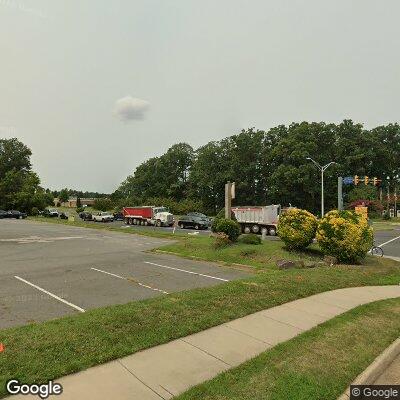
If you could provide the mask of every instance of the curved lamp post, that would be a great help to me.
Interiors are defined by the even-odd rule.
[[[323,166],[322,166],[317,162],[311,158],[309,157],[306,158],[306,159],[313,162],[320,171],[321,173],[321,218],[324,217],[324,173],[326,169],[330,166],[334,164],[336,164],[337,163],[333,161]]]

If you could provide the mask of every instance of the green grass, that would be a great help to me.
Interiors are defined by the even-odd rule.
[[[85,313],[42,323],[29,325],[0,331],[0,341],[6,345],[6,351],[0,355],[0,397],[5,395],[5,382],[12,377],[17,377],[26,382],[43,382],[130,354],[134,352],[179,338],[254,312],[317,293],[333,289],[353,286],[399,284],[400,280],[400,264],[392,260],[375,258],[375,265],[365,266],[344,266],[283,271],[269,268],[260,271],[249,279],[225,283],[217,286],[176,293],[142,301],[132,302],[127,304],[92,310]]]
[[[240,243],[218,249],[215,249],[213,245],[213,239],[209,237],[186,237],[179,240],[154,251],[157,252],[165,252],[185,257],[220,262],[228,264],[241,264],[251,266],[259,269],[263,269],[267,267],[275,267],[276,261],[282,259],[299,260],[303,260],[305,264],[318,262],[323,260],[323,256],[316,244],[314,244],[304,251],[300,252],[290,252],[285,249],[283,242],[279,241],[266,240],[259,245],[255,245]],[[375,257],[368,257],[362,261],[362,265],[373,265],[377,262]]]
[[[176,398],[176,400],[259,400],[336,400],[356,377],[388,346],[400,335],[400,298],[373,303],[359,307],[333,319],[289,341],[281,344],[234,369],[221,374],[210,381],[193,388]]]
[[[375,221],[372,222],[372,226],[374,230],[378,231],[389,230],[400,229],[400,218],[392,218],[391,220],[387,221],[383,220]]]

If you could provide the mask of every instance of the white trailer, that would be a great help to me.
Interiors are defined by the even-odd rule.
[[[277,227],[279,216],[281,212],[281,205],[270,205],[268,206],[237,207],[233,207],[232,210],[235,215],[237,220],[241,227],[243,233],[263,233],[268,235],[275,236],[277,232]]]

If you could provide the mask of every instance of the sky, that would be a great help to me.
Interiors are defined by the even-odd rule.
[[[42,186],[57,189],[65,187],[110,193],[141,163],[151,157],[160,155],[175,143],[186,142],[196,148],[212,140],[218,140],[250,127],[266,130],[277,125],[306,120],[336,122],[348,118],[364,123],[367,128],[390,122],[397,122],[400,99],[400,26],[398,19],[400,4],[397,0],[246,0],[0,0],[0,138],[17,137],[32,149],[33,168],[40,175]]]

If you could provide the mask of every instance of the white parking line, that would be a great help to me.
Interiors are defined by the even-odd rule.
[[[174,270],[186,273],[200,276],[221,281],[228,282],[230,281],[227,279],[217,277],[209,275],[199,273],[191,271],[181,269],[167,266],[162,265],[150,262],[145,262],[145,263],[163,268]]]
[[[69,302],[50,292],[26,280],[18,276],[13,276],[17,279],[29,285],[46,294],[67,305],[81,312],[85,312],[85,310],[84,309]]]
[[[166,294],[170,294],[169,293],[163,290],[156,288],[150,286],[142,283],[136,280],[123,277],[119,275],[115,274],[102,270],[94,268],[90,268],[93,270],[109,275],[117,278],[120,279],[131,281],[132,281],[142,287],[144,287],[148,289]]]
[[[396,240],[400,239],[400,236],[396,237],[390,240],[379,245],[379,247],[381,247],[390,243]]]

